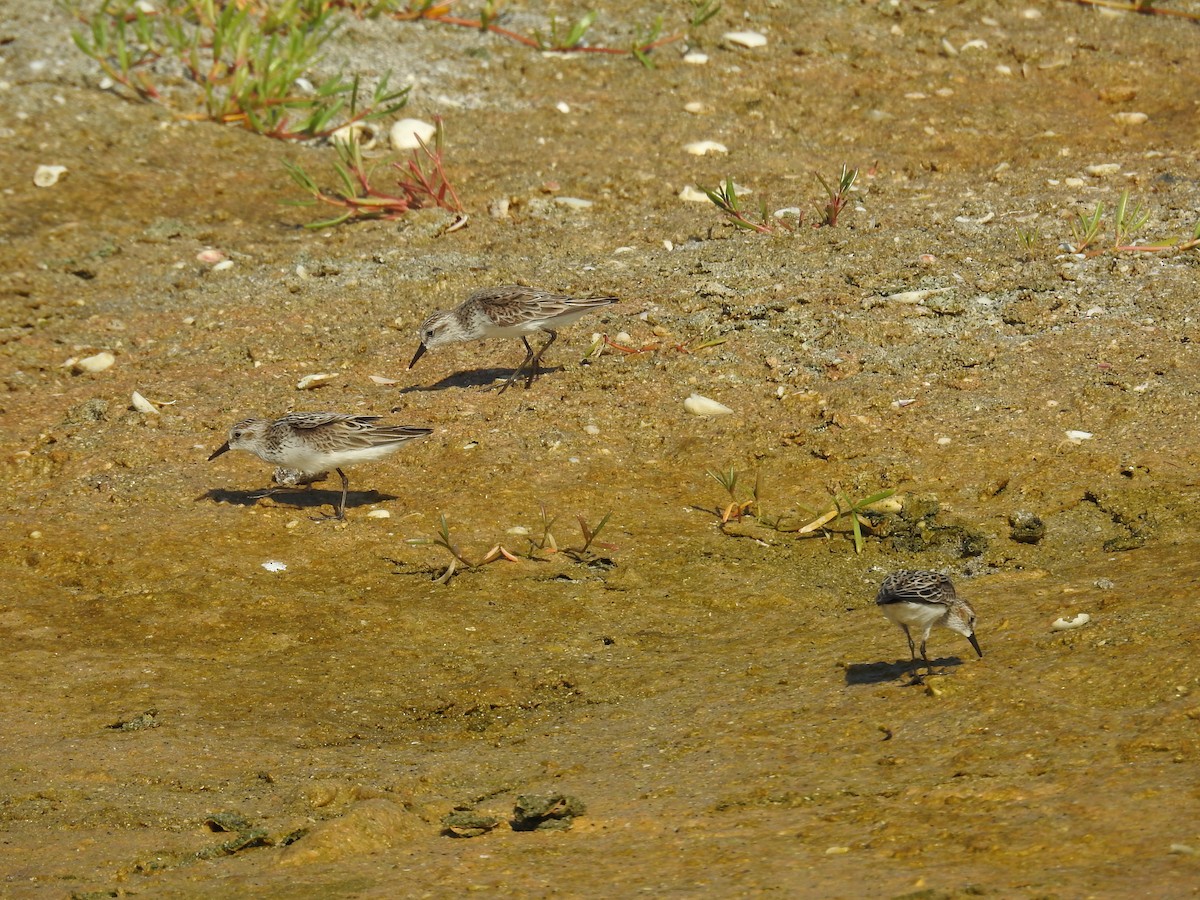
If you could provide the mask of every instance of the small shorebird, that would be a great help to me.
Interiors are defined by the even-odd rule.
[[[933,673],[926,651],[926,642],[931,631],[936,626],[947,628],[966,637],[980,658],[984,655],[974,634],[976,617],[973,608],[963,599],[958,597],[951,579],[937,572],[914,570],[901,570],[886,576],[875,599],[884,615],[902,628],[906,636],[912,657],[914,681],[918,682],[916,649],[911,628],[920,632],[920,651],[928,673]]]
[[[432,434],[432,429],[393,425],[377,424],[378,416],[365,416],[335,413],[292,413],[276,420],[252,417],[239,422],[230,430],[228,440],[209,457],[210,461],[230,450],[245,450],[276,466],[276,482],[287,485],[303,485],[319,480],[331,469],[336,471],[342,482],[341,500],[331,518],[344,519],[349,480],[340,467],[356,463],[381,459],[408,441]]]
[[[544,353],[556,339],[558,329],[573,323],[586,314],[619,301],[616,297],[579,298],[516,285],[478,289],[454,309],[434,312],[419,328],[420,344],[409,365],[409,370],[429,350],[444,344],[496,337],[521,337],[527,355],[519,367],[498,387],[501,393],[527,369],[526,388],[541,374],[540,363]],[[548,340],[535,354],[526,336],[540,332],[550,335]]]

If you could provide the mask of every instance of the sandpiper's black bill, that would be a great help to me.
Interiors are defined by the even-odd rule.
[[[968,639],[974,649],[977,653],[980,658],[984,655],[974,634],[968,635]]]
[[[230,444],[226,442],[209,456],[207,461],[211,461],[231,449]]]
[[[411,369],[425,353],[427,349],[425,344],[421,342],[407,369]]]

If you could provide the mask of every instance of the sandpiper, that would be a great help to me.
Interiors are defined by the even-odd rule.
[[[454,309],[434,312],[419,328],[420,344],[408,367],[412,368],[427,351],[443,344],[497,337],[521,337],[527,355],[519,367],[498,388],[502,392],[527,369],[526,388],[541,374],[540,363],[544,353],[556,339],[558,329],[571,324],[586,314],[619,301],[615,296],[579,298],[516,285],[479,289]],[[544,331],[550,337],[535,354],[526,336]]]
[[[342,482],[341,500],[331,518],[344,519],[349,480],[340,467],[356,463],[380,459],[394,451],[408,441],[432,434],[431,429],[396,425],[376,424],[380,417],[326,412],[322,413],[293,413],[278,419],[250,418],[239,422],[230,430],[228,440],[209,457],[210,461],[230,450],[245,450],[276,466],[276,481],[282,484],[302,485],[317,480],[331,469],[336,471]]]
[[[926,642],[931,631],[936,626],[947,628],[965,636],[979,656],[984,656],[974,633],[976,617],[973,608],[957,595],[950,577],[937,572],[916,570],[901,570],[886,576],[875,599],[887,618],[901,627],[906,635],[912,658],[914,681],[918,681],[916,649],[911,628],[920,632],[920,651],[928,673],[933,673],[926,651]]]

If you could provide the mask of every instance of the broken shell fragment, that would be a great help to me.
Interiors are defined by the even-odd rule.
[[[683,149],[690,154],[698,156],[703,156],[709,153],[728,153],[728,148],[721,143],[709,140],[705,140],[686,144]]]
[[[732,409],[716,401],[698,394],[694,393],[684,400],[684,409],[694,415],[708,417],[732,414]]]
[[[33,178],[34,184],[39,187],[48,187],[52,186],[58,182],[61,176],[67,173],[67,167],[59,165],[39,165],[35,171]]]
[[[767,45],[767,37],[761,33],[750,31],[735,31],[725,33],[722,38],[725,43],[746,48],[757,48]]]
[[[134,410],[144,414],[151,414],[155,415],[159,414],[158,408],[137,391],[134,391],[131,396],[131,404]]]
[[[115,363],[115,356],[106,350],[91,356],[77,361],[73,367],[77,372],[97,373],[105,371]]]
[[[334,373],[319,373],[304,376],[299,380],[296,386],[297,390],[307,390],[322,386],[334,380],[338,376]]]
[[[399,150],[417,149],[422,142],[428,142],[435,134],[437,129],[435,125],[416,119],[403,119],[396,122],[391,128],[389,138],[393,148]]]
[[[1052,629],[1056,631],[1072,630],[1087,625],[1090,621],[1090,615],[1086,613],[1080,613],[1068,619],[1061,617],[1055,620],[1052,624]]]

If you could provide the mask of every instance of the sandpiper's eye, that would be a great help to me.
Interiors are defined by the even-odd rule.
[[[244,433],[239,430],[234,430],[231,435],[231,438],[234,440],[240,439]]]

